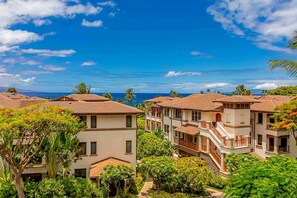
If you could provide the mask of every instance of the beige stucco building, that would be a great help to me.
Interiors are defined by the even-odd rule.
[[[252,153],[264,158],[279,154],[284,154],[291,157],[297,157],[297,149],[295,139],[286,132],[273,130],[269,127],[269,123],[274,122],[270,117],[274,112],[275,107],[287,102],[295,98],[283,96],[227,96],[220,94],[194,94],[187,97],[181,98],[159,97],[148,100],[152,105],[151,110],[146,113],[146,130],[151,131],[159,128],[165,131],[169,140],[178,146],[178,154],[181,156],[199,156],[206,160],[207,164],[212,167],[215,171],[226,172],[227,168],[224,162],[226,155],[232,153]]]
[[[118,103],[94,94],[73,94],[52,100],[45,100],[38,98],[32,98],[24,96],[20,94],[3,94],[11,97],[6,98],[0,94],[0,107],[8,107],[21,108],[41,102],[43,106],[49,106],[54,105],[68,108],[72,110],[76,116],[80,117],[86,124],[86,129],[78,134],[78,138],[80,139],[80,145],[82,149],[81,155],[82,159],[72,164],[70,171],[78,177],[84,177],[97,178],[102,170],[107,164],[117,164],[122,163],[126,165],[129,164],[136,171],[136,137],[137,115],[143,112],[133,107]],[[24,173],[24,178],[30,177],[34,178],[46,177],[47,170],[45,159],[40,164],[36,164],[28,168]],[[27,104],[21,106],[20,104]]]

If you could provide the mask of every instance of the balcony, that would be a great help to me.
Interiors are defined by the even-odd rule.
[[[180,146],[186,147],[186,148],[197,151],[198,149],[198,144],[196,143],[190,142],[186,140],[182,139],[177,138],[179,137],[174,137],[174,143]]]

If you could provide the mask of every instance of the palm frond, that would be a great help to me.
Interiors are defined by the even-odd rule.
[[[273,60],[269,61],[269,64],[272,69],[279,68],[280,68],[286,71],[290,76],[297,77],[297,62],[292,61],[288,60]]]
[[[288,47],[292,49],[297,50],[297,33],[296,31],[292,39],[289,43]]]

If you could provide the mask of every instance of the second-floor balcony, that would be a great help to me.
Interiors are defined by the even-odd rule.
[[[179,146],[185,147],[192,150],[197,151],[198,151],[198,144],[191,141],[188,141],[184,139],[180,139],[179,137],[174,137],[174,143]]]

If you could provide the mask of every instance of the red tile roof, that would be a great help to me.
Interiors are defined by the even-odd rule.
[[[129,167],[133,167],[132,166],[129,162],[122,160],[111,157],[106,159],[105,159],[98,162],[92,164],[90,168],[90,178],[94,178],[99,177],[103,172],[104,174],[104,167],[108,165],[124,165]]]
[[[176,131],[184,133],[191,135],[195,135],[199,134],[200,131],[199,130],[197,126],[191,125],[184,125],[180,126],[174,129]]]

